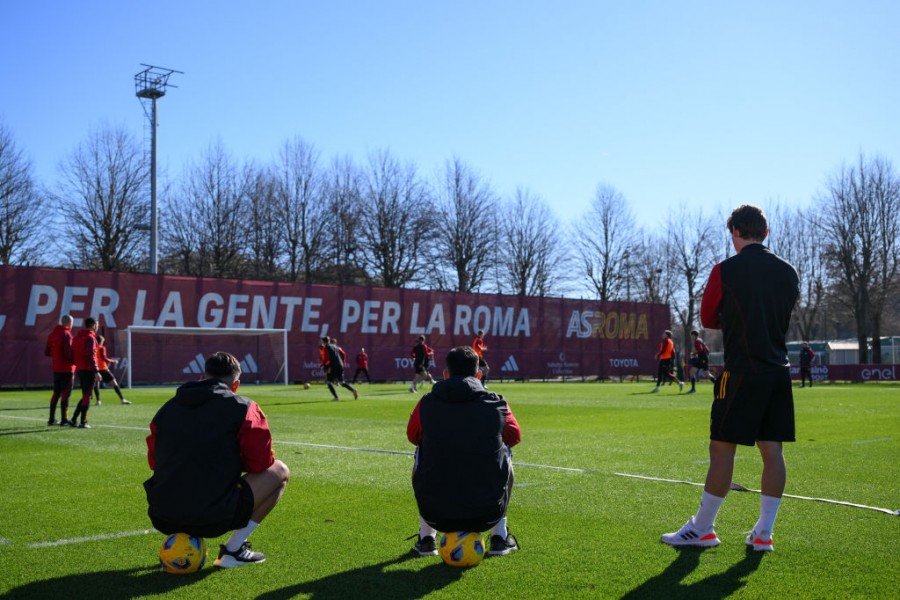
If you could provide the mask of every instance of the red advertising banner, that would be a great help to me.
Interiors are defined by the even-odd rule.
[[[291,381],[321,379],[317,341],[324,335],[335,337],[347,354],[346,378],[352,378],[356,355],[363,346],[369,355],[369,371],[375,380],[405,380],[413,378],[411,348],[420,334],[436,350],[438,366],[450,347],[471,343],[478,329],[484,330],[492,379],[543,379],[623,376],[655,373],[654,355],[661,332],[671,325],[666,305],[426,291],[338,286],[0,266],[0,386],[48,385],[52,382],[50,359],[44,356],[45,339],[64,313],[73,315],[77,331],[88,316],[97,318],[111,356],[121,359],[114,372],[121,382],[126,382],[128,327],[197,327],[217,332],[211,336],[133,333],[130,359],[134,384],[181,382],[202,376],[203,357],[216,350],[227,350],[242,360],[243,381],[282,381],[285,367]],[[288,361],[284,362],[281,336],[235,335],[236,330],[283,329],[288,331]]]

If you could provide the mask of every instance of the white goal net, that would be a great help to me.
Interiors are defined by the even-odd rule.
[[[244,383],[289,383],[287,329],[239,329],[184,327],[131,326],[127,328],[126,358],[127,387],[138,385],[155,385],[195,380],[203,377],[206,357],[217,351],[225,351],[235,356],[241,364],[241,378]]]

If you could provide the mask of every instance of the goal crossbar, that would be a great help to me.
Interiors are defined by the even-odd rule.
[[[168,335],[221,335],[244,336],[257,336],[263,334],[281,334],[282,340],[284,361],[283,374],[283,384],[287,386],[289,382],[288,367],[288,329],[242,328],[219,328],[185,327],[147,326],[127,326],[127,354],[128,358],[127,371],[128,388],[132,388],[132,333],[164,333]]]

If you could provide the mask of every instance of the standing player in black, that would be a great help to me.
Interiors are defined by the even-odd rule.
[[[800,388],[805,387],[805,383],[808,378],[809,383],[809,387],[813,387],[813,382],[811,372],[811,367],[817,354],[810,348],[808,341],[803,341],[801,346],[800,355],[800,377],[801,383]]]
[[[420,335],[412,349],[410,355],[413,359],[414,376],[410,386],[410,393],[415,393],[420,383],[427,381],[434,385],[435,382],[429,370],[432,364],[434,353],[433,349],[426,344],[424,335]]]
[[[760,517],[745,542],[756,551],[773,551],[772,531],[786,482],[786,472],[782,443],[796,440],[791,378],[785,339],[793,309],[799,297],[799,279],[796,269],[762,244],[769,232],[766,217],[759,207],[744,204],[733,211],[726,224],[737,254],[714,266],[706,286],[701,305],[701,320],[705,328],[722,328],[724,344],[724,369],[716,382],[710,422],[710,462],[699,509],[679,531],[663,535],[660,541],[673,546],[716,546],[720,542],[713,528],[718,511],[731,486],[737,444],[758,447],[763,462]]]

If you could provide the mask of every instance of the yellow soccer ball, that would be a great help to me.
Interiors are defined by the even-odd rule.
[[[463,532],[448,532],[440,539],[439,552],[444,562],[448,565],[456,567],[472,567],[478,565],[483,559],[485,552],[485,544],[480,532]]]
[[[207,555],[207,546],[204,539],[184,533],[177,533],[167,536],[160,547],[159,556],[161,566],[165,572],[176,574],[189,574],[199,571],[205,563]]]

